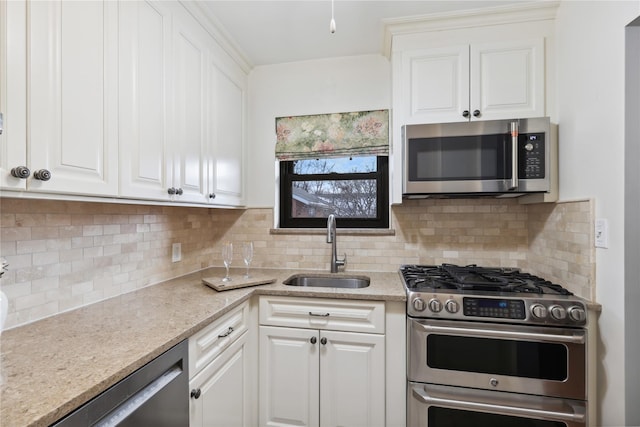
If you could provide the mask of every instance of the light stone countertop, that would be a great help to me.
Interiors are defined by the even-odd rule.
[[[211,268],[116,297],[3,332],[0,338],[0,426],[14,427],[31,426],[48,426],[75,409],[252,296],[261,294],[350,299],[405,301],[406,297],[398,272],[348,272],[355,275],[368,275],[371,279],[370,286],[362,289],[304,288],[283,285],[282,281],[291,275],[307,272],[320,274],[325,271],[273,269],[251,269],[256,274],[277,278],[274,284],[218,292],[202,284],[202,277],[223,276],[224,268]],[[232,276],[240,277],[244,270],[232,270]]]

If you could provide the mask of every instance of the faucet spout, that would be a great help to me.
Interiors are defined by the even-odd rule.
[[[336,220],[334,214],[329,214],[327,221],[327,243],[332,244],[331,258],[330,265],[330,273],[337,273],[339,268],[340,267],[344,267],[346,264],[346,254],[344,254],[344,258],[340,259],[337,258],[336,225]]]

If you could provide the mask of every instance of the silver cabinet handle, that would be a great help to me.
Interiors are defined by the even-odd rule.
[[[234,330],[234,328],[230,326],[225,333],[218,335],[218,338],[224,338],[230,335]]]
[[[551,418],[555,420],[564,420],[578,422],[584,422],[586,414],[580,413],[557,412],[538,409],[517,407],[515,406],[508,406],[479,402],[474,401],[470,402],[461,400],[439,397],[435,397],[428,394],[416,387],[412,387],[413,395],[425,403],[431,405],[435,405],[448,408],[459,409],[471,411],[479,411],[497,414],[518,416],[522,417]]]
[[[519,135],[518,122],[513,120],[510,124],[510,130],[512,146],[512,176],[510,185],[509,190],[513,190],[517,189],[518,185],[518,133]]]
[[[2,135],[4,128],[4,124],[3,113],[0,113],[0,135]]]
[[[478,329],[425,325],[420,323],[421,327],[428,332],[477,337],[492,338],[498,339],[503,338],[525,340],[530,340],[565,343],[581,344],[585,344],[585,337],[584,333],[579,333],[572,335],[557,335],[540,333],[522,332],[514,332],[510,331]]]
[[[309,316],[320,317],[329,317],[330,315],[330,313],[316,313],[309,311]]]
[[[48,181],[50,180],[52,176],[50,171],[46,169],[42,169],[35,171],[33,174],[34,179],[42,181]]]
[[[315,345],[317,342],[317,338],[314,336],[313,335],[310,339],[310,343]]]
[[[11,169],[11,175],[16,178],[23,179],[25,179],[29,177],[31,173],[29,169],[25,166],[18,166]]]
[[[322,345],[326,345],[327,343],[328,342],[326,337],[322,337],[320,341]]]

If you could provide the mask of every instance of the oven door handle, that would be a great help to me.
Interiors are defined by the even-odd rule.
[[[447,408],[457,409],[471,411],[478,411],[496,414],[547,419],[570,421],[580,423],[584,423],[585,419],[585,414],[581,413],[574,413],[550,411],[539,409],[526,408],[477,402],[472,402],[460,400],[431,396],[416,387],[412,387],[413,395],[426,404],[436,406],[443,406]]]
[[[459,327],[449,327],[420,324],[425,331],[435,333],[442,333],[454,335],[462,335],[475,337],[492,338],[502,338],[524,340],[532,340],[550,342],[568,343],[575,344],[585,344],[585,337],[584,333],[569,335],[559,335],[539,333],[505,331],[499,330],[475,329]]]

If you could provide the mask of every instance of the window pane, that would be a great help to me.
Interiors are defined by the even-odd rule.
[[[366,157],[356,157],[350,158],[346,157],[340,158],[315,159],[309,160],[302,160],[294,161],[294,173],[300,175],[317,174],[342,173],[375,172],[377,169],[377,160],[376,156],[368,156]]]
[[[292,183],[292,191],[293,201],[291,214],[293,218],[326,218],[331,212],[340,218],[377,218],[377,185],[376,180],[366,179],[364,180],[329,180],[297,181]]]

